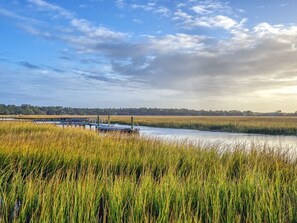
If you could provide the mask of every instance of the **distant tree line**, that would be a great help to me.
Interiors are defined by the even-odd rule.
[[[220,110],[212,111],[214,110],[202,110],[180,109],[174,109],[152,108],[76,108],[57,106],[35,106],[24,104],[20,106],[0,104],[0,115],[100,115],[162,115],[193,116],[287,116],[292,115],[297,116],[297,111],[294,113],[284,113],[279,110],[274,112],[261,113],[257,112],[232,110],[228,111]]]

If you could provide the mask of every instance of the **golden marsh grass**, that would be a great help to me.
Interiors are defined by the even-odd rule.
[[[213,131],[231,132],[264,134],[279,135],[297,135],[297,116],[257,116],[250,117],[236,116],[134,116],[135,124],[155,127],[174,128],[194,129],[198,130]],[[41,116],[35,115],[30,115],[26,116],[1,116],[4,117],[15,117],[25,119],[33,119],[40,118],[44,119],[65,117],[72,118],[89,118],[95,121],[97,116],[73,116],[65,115],[61,116],[57,115],[45,115]],[[111,116],[111,122],[125,124],[130,124],[130,116]],[[107,122],[107,116],[100,116],[101,121]]]
[[[275,135],[297,135],[297,117],[252,117],[208,116],[135,116],[135,123],[139,125],[151,126],[156,127],[179,128],[213,131],[233,132],[248,133],[268,134]],[[129,124],[130,121],[128,117],[122,116],[113,116],[112,119],[115,122]]]
[[[52,125],[39,125],[25,122],[21,123],[0,122],[0,222],[191,222],[297,222],[297,164],[296,160],[275,151],[255,146],[249,153],[242,145],[232,151],[219,152],[216,147],[197,148],[145,139],[134,136],[129,137],[120,135],[100,135],[93,131],[71,128],[62,129]]]

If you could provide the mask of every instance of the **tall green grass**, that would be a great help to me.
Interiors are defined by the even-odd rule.
[[[0,222],[192,222],[297,222],[297,161],[285,153],[254,145],[248,152],[244,146],[238,146],[225,151],[220,151],[217,146],[193,148],[187,144],[165,143],[155,140],[143,139],[136,136],[116,135],[101,135],[92,131],[69,128],[63,129],[53,126],[28,123],[0,123]]]

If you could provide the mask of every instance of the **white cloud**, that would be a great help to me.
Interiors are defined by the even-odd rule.
[[[295,62],[297,55],[296,44],[297,46],[297,30],[295,26],[270,25],[269,23],[256,25],[254,29],[250,30],[243,27],[231,31],[236,32],[241,32],[241,35],[237,34],[228,39],[220,41],[207,43],[214,40],[199,36],[185,34],[169,35],[162,37],[150,37],[149,51],[145,51],[146,56],[149,52],[155,56],[141,61],[132,59],[130,64],[114,64],[113,69],[117,72],[128,75],[129,74],[141,79],[152,86],[162,89],[169,89],[178,91],[188,95],[196,95],[201,98],[206,98],[214,103],[223,103],[229,100],[230,104],[248,107],[248,102],[252,101],[259,109],[272,108],[290,96],[291,102],[297,100],[296,91],[291,89],[297,89],[297,66]],[[271,103],[270,107],[266,104],[267,98],[275,97],[275,102]],[[240,98],[245,98],[245,102],[240,102]],[[140,62],[146,66],[139,66]]]
[[[29,23],[35,23],[35,24],[39,22],[35,19],[29,17],[18,15],[18,14],[2,8],[0,8],[0,15],[7,17],[8,17],[22,21]]]
[[[159,54],[178,53],[196,53],[206,48],[205,47],[204,41],[206,37],[195,35],[189,35],[181,33],[179,33],[175,35],[165,35],[167,36],[156,38],[158,37],[151,37],[150,36],[148,45],[150,49]]]
[[[94,39],[97,38],[101,38],[97,40],[103,41],[101,40],[109,40],[113,39],[113,40],[125,38],[128,35],[123,33],[117,32],[115,32],[105,27],[101,26],[97,26],[93,25],[88,21],[84,19],[77,19],[75,18],[70,21],[71,26],[75,28],[86,36]]]
[[[37,6],[42,9],[47,10],[53,11],[57,12],[60,16],[67,18],[72,18],[74,17],[73,14],[59,6],[54,4],[52,4],[42,0],[28,0],[28,2],[32,3],[32,4]]]
[[[180,26],[183,28],[188,29],[192,29],[198,27],[218,28],[222,28],[227,30],[232,28],[239,24],[233,19],[229,17],[223,15],[205,16],[201,16],[195,17],[188,14],[180,10],[179,10],[174,13],[174,17],[172,19],[175,21],[179,21],[181,22]]]
[[[201,27],[206,27],[211,29],[216,28],[221,28],[226,30],[230,30],[241,24],[240,23],[240,20],[242,20],[238,13],[242,13],[245,11],[238,9],[234,9],[229,6],[228,3],[224,3],[220,1],[212,0],[207,0],[203,1],[188,1],[179,7],[176,7],[176,10],[171,18],[173,21],[177,22],[177,27],[184,29],[195,29]]]
[[[81,4],[80,3],[79,8],[88,8],[89,6],[85,4]]]
[[[288,3],[284,3],[280,4],[281,7],[285,7],[291,5]]]
[[[151,13],[157,14],[164,17],[169,17],[171,14],[171,10],[166,7],[161,5],[157,5],[156,3],[150,2],[146,4],[132,4],[129,6],[133,9],[141,9],[148,12],[153,12]]]
[[[229,29],[235,26],[236,24],[237,26],[237,22],[234,20],[226,16],[220,15],[219,15],[209,19],[209,23],[211,26],[224,28],[225,29]]]
[[[146,11],[152,11],[154,9],[155,3],[149,3],[145,4],[141,5],[143,4],[131,4],[132,9],[142,9]]]
[[[161,6],[154,10],[154,13],[159,14],[162,16],[168,17],[169,15],[170,17],[171,11],[169,9],[163,6]]]
[[[254,32],[259,36],[264,37],[262,36],[280,35],[293,36],[297,35],[297,26],[290,26],[286,27],[286,26],[280,24],[278,25],[271,25],[265,22],[263,22],[254,27]]]
[[[124,8],[126,4],[125,1],[126,0],[116,0],[115,3],[118,8]]]
[[[184,23],[190,23],[192,21],[193,17],[190,15],[186,13],[179,9],[174,13],[174,17],[173,15],[172,20],[177,21],[184,21]]]
[[[205,14],[211,12],[205,8],[205,7],[201,5],[197,5],[191,8],[198,14]]]
[[[83,53],[91,53],[100,51],[103,47],[106,51],[109,48],[114,48],[110,45],[117,44],[123,41],[130,36],[130,34],[119,32],[114,31],[106,27],[102,26],[98,26],[87,20],[75,17],[73,13],[57,5],[49,3],[43,0],[28,0],[31,4],[35,5],[40,9],[52,12],[59,16],[59,19],[65,20],[69,25],[64,25],[54,26],[50,25],[46,22],[41,22],[25,17],[23,17],[9,11],[0,8],[0,13],[1,15],[13,18],[22,22],[19,26],[27,32],[47,39],[56,41],[57,40],[65,42],[73,46],[78,52]]]
[[[202,4],[194,5],[191,9],[198,14],[205,14],[214,13],[218,11],[225,11],[230,10],[230,7],[227,5],[217,1],[206,1],[202,2],[199,2]]]
[[[186,6],[186,4],[184,3],[179,3],[175,6],[178,8],[181,8]]]
[[[142,24],[144,22],[140,19],[134,18],[132,21],[137,24]]]
[[[52,39],[50,38],[54,38],[54,36],[50,33],[46,31],[40,30],[37,28],[33,27],[30,25],[24,25],[26,24],[20,26],[27,32],[31,34],[45,38]]]

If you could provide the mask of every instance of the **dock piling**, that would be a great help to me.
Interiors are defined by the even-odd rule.
[[[131,130],[134,130],[134,118],[135,117],[131,116]]]

